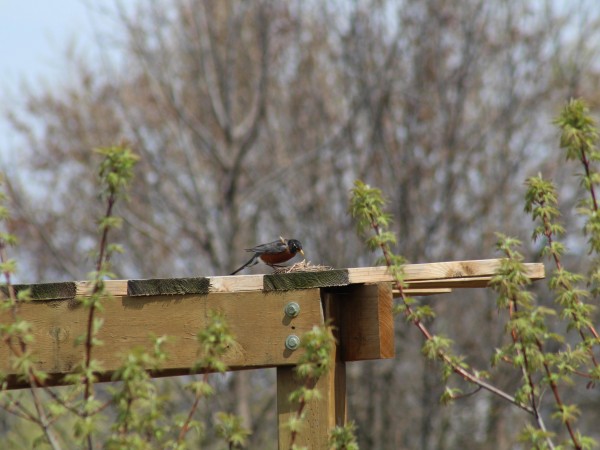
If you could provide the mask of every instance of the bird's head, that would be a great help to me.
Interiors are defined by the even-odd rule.
[[[300,253],[304,256],[304,253],[302,248],[302,244],[298,240],[294,239],[289,239],[287,242],[288,247],[290,252],[294,255],[299,252]]]

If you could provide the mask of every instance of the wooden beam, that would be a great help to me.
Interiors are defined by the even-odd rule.
[[[206,326],[209,310],[214,309],[223,312],[236,338],[236,344],[225,355],[224,362],[233,369],[290,365],[297,363],[299,351],[290,351],[285,348],[286,337],[291,334],[301,335],[317,324],[324,322],[319,288],[299,291],[265,293],[259,292],[226,294],[132,297],[116,297],[102,300],[104,311],[97,315],[105,320],[98,337],[105,344],[94,348],[93,358],[97,359],[105,371],[103,375],[105,380],[120,365],[122,356],[136,346],[151,352],[150,333],[157,336],[167,335],[172,338],[166,347],[169,357],[162,370],[169,375],[188,374],[198,356],[197,332]],[[30,348],[37,359],[39,368],[53,375],[53,379],[59,382],[60,376],[72,371],[74,366],[82,361],[84,351],[81,345],[75,346],[75,340],[86,332],[87,312],[78,301],[72,300],[37,301],[20,304],[19,317],[31,323],[35,339]],[[9,375],[14,374],[9,363],[10,356],[6,346],[0,346],[0,371]],[[290,319],[284,313],[284,306],[292,300],[300,305],[300,315]],[[0,321],[6,323],[12,320],[9,313],[5,312],[0,317]],[[12,387],[19,386],[13,379]]]
[[[319,272],[299,272],[287,274],[222,276],[197,278],[208,282],[208,292],[242,292],[282,290],[338,286],[350,284],[389,282],[394,281],[385,266],[373,267],[353,268]],[[478,287],[485,287],[500,266],[501,259],[490,259],[416,264],[408,264],[404,266],[405,280],[411,288]],[[109,294],[120,296],[133,295],[129,290],[130,283],[148,282],[177,284],[179,279],[165,279],[163,280],[109,280],[105,282]],[[545,275],[543,263],[526,263],[524,265],[528,276],[533,280],[543,279]],[[91,285],[87,282],[76,282],[76,296],[85,296],[91,293]]]
[[[300,447],[305,447],[312,450],[326,450],[330,448],[328,444],[329,432],[336,425],[342,426],[346,423],[347,417],[346,382],[346,368],[342,357],[339,333],[343,333],[344,322],[340,322],[340,315],[346,304],[334,295],[325,294],[323,298],[323,306],[326,319],[332,322],[338,343],[334,347],[331,355],[332,365],[328,373],[320,378],[314,387],[320,391],[320,398],[307,403],[304,412],[305,417],[303,427],[296,437],[295,444]],[[292,367],[277,367],[277,376],[278,449],[283,450],[288,450],[290,446],[291,433],[287,425],[288,420],[297,413],[298,404],[289,402],[289,395],[295,390],[302,386],[303,382],[296,378]]]
[[[324,291],[324,298],[339,305],[339,312],[337,316],[337,325],[339,329],[339,338],[341,350],[341,360],[346,361],[351,361],[394,358],[395,352],[394,319],[392,311],[392,291],[390,283],[355,285],[334,289],[328,289]]]

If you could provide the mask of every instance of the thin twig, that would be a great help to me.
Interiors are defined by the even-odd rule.
[[[453,395],[450,397],[454,400],[457,400],[467,398],[472,396],[476,394],[482,390],[483,388],[480,386],[476,386],[474,390],[470,392],[462,394],[457,395]]]
[[[582,145],[580,149],[581,153],[581,161],[584,166],[586,174],[586,178],[587,178],[589,182],[589,186],[590,194],[592,198],[594,212],[598,212],[598,205],[594,188],[593,184],[591,180],[590,169],[590,162],[585,151]]]
[[[101,292],[103,281],[100,277],[105,263],[105,256],[108,239],[109,225],[104,225],[99,246],[99,252],[96,264],[96,279],[93,287],[91,296],[92,300],[89,307],[87,323],[85,346],[84,373],[84,398],[86,403],[90,401],[93,395],[93,379],[88,373],[92,358],[93,342],[93,330],[94,318],[97,307],[96,304],[97,300],[95,297]],[[116,202],[116,192],[112,189],[108,196],[106,213],[103,218],[107,219],[111,217],[113,208]],[[87,439],[88,449],[93,450],[93,445],[92,435],[88,434]],[[91,416],[91,412],[84,408],[83,413],[83,418]]]
[[[177,442],[178,444],[182,442],[189,430],[189,427],[193,417],[198,407],[202,394],[197,391],[194,401],[186,419],[180,431]],[[207,371],[203,375],[203,383],[208,383],[208,377],[209,375]]]
[[[0,407],[10,413],[16,416],[40,425],[40,423],[38,419],[33,413],[28,410],[28,408],[19,401],[11,398],[9,403],[0,403]]]

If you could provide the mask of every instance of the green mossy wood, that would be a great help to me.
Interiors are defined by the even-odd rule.
[[[205,295],[209,293],[210,282],[208,278],[202,277],[195,277],[191,278],[154,279],[136,280],[128,280],[127,287],[127,295],[131,296],[175,295],[192,294]]]
[[[298,272],[282,274],[272,274],[263,276],[263,291],[284,291],[289,290],[341,286],[345,286],[350,284],[348,270],[328,270],[317,272]]]

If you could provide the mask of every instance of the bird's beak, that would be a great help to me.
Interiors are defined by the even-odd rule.
[[[300,249],[299,251],[304,257],[305,255],[302,249]]]

